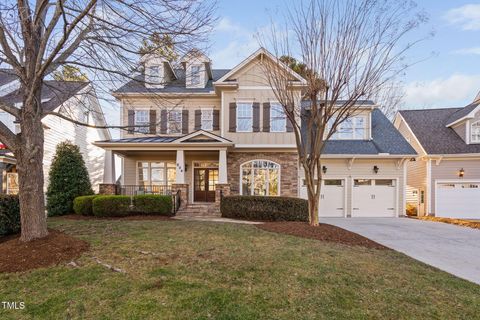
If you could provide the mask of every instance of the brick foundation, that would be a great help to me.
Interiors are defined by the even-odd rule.
[[[116,184],[99,184],[99,194],[104,195],[115,195],[116,193]]]
[[[278,163],[280,166],[280,196],[298,197],[298,156],[296,153],[280,152],[229,152],[227,156],[228,176],[228,181],[230,185],[230,194],[234,195],[238,195],[240,191],[240,165],[248,161],[260,159],[263,160],[269,160]]]
[[[221,194],[222,192],[223,196],[227,196],[230,195],[230,184],[216,184],[215,187],[215,202],[218,206],[220,204],[221,198]]]
[[[187,206],[188,204],[189,195],[188,191],[189,189],[189,185],[187,184],[172,184],[172,192],[177,192],[175,191],[180,190],[180,208],[183,208]]]

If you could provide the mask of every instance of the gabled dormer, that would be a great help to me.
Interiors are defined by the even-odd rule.
[[[150,88],[164,88],[165,84],[166,83],[177,79],[175,72],[170,62],[165,58],[159,55],[153,54],[146,54],[142,56],[141,62],[144,64],[145,87]]]
[[[205,88],[205,87],[209,80],[212,80],[211,60],[207,56],[197,49],[193,49],[183,56],[181,62],[184,68],[185,72],[186,84],[186,88]]]
[[[480,95],[478,95],[474,101],[470,104],[454,113],[448,120],[446,126],[454,130],[463,140],[467,144],[480,144]]]

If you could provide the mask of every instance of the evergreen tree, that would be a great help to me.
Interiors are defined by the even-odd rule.
[[[49,176],[49,184],[47,192],[47,210],[49,216],[54,216],[68,214],[73,212],[73,199],[80,196],[93,194],[88,172],[84,161],[80,151],[79,147],[68,141],[57,144],[56,152],[51,165]]]
[[[58,81],[76,81],[87,82],[88,78],[86,74],[84,73],[77,67],[69,65],[65,65],[59,70],[55,70],[53,73],[53,78]]]

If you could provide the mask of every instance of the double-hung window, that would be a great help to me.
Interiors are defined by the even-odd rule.
[[[149,110],[135,110],[135,118],[134,116],[135,121],[134,126],[135,124],[135,131],[141,133],[148,133],[149,131],[150,118],[149,115]]]
[[[210,109],[202,109],[201,112],[201,129],[204,130],[209,131],[213,130],[213,109],[209,108]]]
[[[173,110],[168,113],[168,133],[181,133],[182,131],[182,111],[180,110]]]
[[[270,108],[270,132],[286,132],[286,121],[287,121],[285,113],[283,107],[278,103],[271,103]]]
[[[474,143],[480,143],[480,121],[475,121],[471,126],[471,142]]]
[[[237,112],[236,116],[237,122],[237,132],[252,132],[253,130],[253,110],[252,103],[237,103],[237,108],[236,112]]]
[[[191,68],[191,84],[192,86],[199,85],[200,83],[200,75],[201,69],[200,65],[193,65]]]
[[[274,162],[265,160],[252,160],[241,165],[241,195],[277,196],[280,194],[280,165]]]
[[[152,65],[148,67],[148,77],[147,82],[149,82],[149,84],[158,84],[160,81],[160,66],[156,65]]]
[[[176,170],[175,163],[171,162],[150,162],[140,161],[137,165],[137,181],[139,186],[147,187],[151,187],[156,190],[159,190],[159,188],[154,186],[169,186],[175,183],[176,175]]]
[[[331,137],[331,139],[336,140],[361,140],[366,138],[366,130],[367,132],[366,123],[366,116],[355,116],[346,119],[341,123],[337,126],[336,130]],[[334,119],[332,119],[329,125],[329,129],[333,125]]]

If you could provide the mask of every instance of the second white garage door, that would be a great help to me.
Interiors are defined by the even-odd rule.
[[[396,216],[396,200],[397,188],[395,179],[354,179],[352,199],[352,217],[392,217]]]
[[[436,196],[436,216],[440,217],[457,218],[461,218],[480,219],[480,181],[470,182],[465,182],[457,181],[459,182],[437,183]]]

